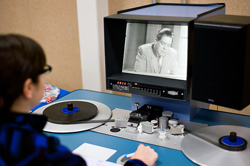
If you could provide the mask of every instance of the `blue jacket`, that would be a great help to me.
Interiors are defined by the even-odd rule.
[[[43,129],[47,121],[47,117],[40,115],[24,114],[12,113],[8,113],[4,115],[0,115],[0,166],[10,166],[14,165],[19,166],[30,166],[28,165],[36,166],[40,165],[49,166],[60,166],[86,166],[86,163],[81,157],[74,154],[65,147],[60,144],[59,140],[55,137],[48,136],[43,133]],[[125,164],[129,166],[136,165],[144,165],[144,163],[138,160],[132,160]]]

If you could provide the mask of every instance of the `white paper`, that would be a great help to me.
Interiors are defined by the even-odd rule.
[[[111,157],[117,150],[107,148],[91,144],[85,143],[83,143],[83,144],[74,150],[73,153],[78,155],[84,158],[84,156],[85,156],[95,159],[105,161]]]
[[[88,166],[122,166],[122,165],[106,161],[104,161],[92,158],[85,156],[84,155],[84,160],[85,160]]]

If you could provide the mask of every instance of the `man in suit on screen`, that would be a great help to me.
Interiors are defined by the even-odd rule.
[[[167,28],[164,28],[160,30],[156,36],[156,41],[153,43],[144,44],[138,47],[138,50],[134,67],[134,70],[137,72],[153,73],[160,74],[167,74],[172,75],[176,74],[178,70],[177,55],[177,51],[172,48],[171,49],[171,45],[173,40],[173,34],[171,30]]]

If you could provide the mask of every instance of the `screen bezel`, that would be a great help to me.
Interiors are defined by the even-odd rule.
[[[189,100],[189,94],[191,82],[192,56],[192,46],[193,22],[195,18],[174,17],[154,16],[130,15],[122,15],[116,14],[104,18],[105,52],[106,76],[106,89],[111,90],[108,84],[110,80],[114,79],[118,79],[124,81],[130,81],[143,83],[152,85],[161,86],[180,89],[184,90],[186,95],[184,100]],[[169,78],[165,78],[153,76],[143,75],[136,75],[122,72],[123,59],[124,53],[124,49],[126,30],[126,26],[128,22],[133,23],[161,24],[184,25],[188,25],[188,50],[187,80],[178,80]]]

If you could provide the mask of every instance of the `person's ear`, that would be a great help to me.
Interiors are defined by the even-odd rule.
[[[31,78],[30,78],[26,79],[26,80],[23,87],[23,94],[25,98],[30,99],[33,97],[33,83]]]

